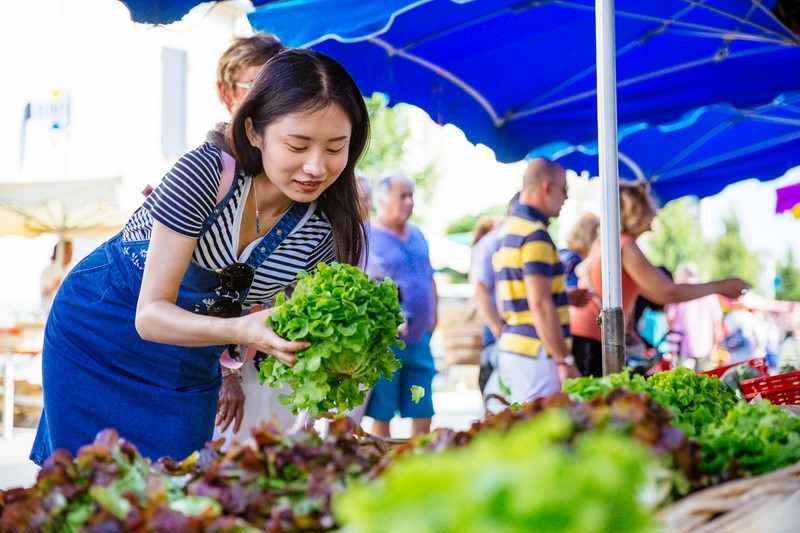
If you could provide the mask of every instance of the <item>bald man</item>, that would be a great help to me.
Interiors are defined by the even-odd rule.
[[[538,157],[530,161],[524,173],[519,203],[501,227],[499,249],[493,256],[493,265],[496,275],[496,294],[505,322],[499,341],[498,371],[501,381],[511,390],[508,401],[523,403],[558,392],[564,379],[580,377],[570,346],[568,299],[563,267],[556,247],[547,230],[550,218],[557,217],[567,197],[566,171],[560,165]]]

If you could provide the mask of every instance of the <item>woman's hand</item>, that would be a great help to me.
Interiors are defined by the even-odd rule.
[[[219,392],[219,398],[215,423],[221,433],[225,432],[233,422],[233,434],[238,433],[242,422],[245,396],[242,389],[238,372],[234,372],[223,376],[223,382]]]
[[[591,294],[588,289],[584,288],[579,288],[575,287],[577,288],[568,289],[567,294],[568,302],[570,306],[578,307],[582,307],[588,304],[592,299]]]
[[[242,343],[274,357],[290,367],[296,363],[296,353],[309,347],[311,343],[304,341],[289,341],[278,336],[272,328],[266,324],[267,317],[274,313],[276,307],[244,316],[235,320],[241,321],[244,337]]]
[[[740,278],[727,278],[719,280],[720,288],[717,293],[732,299],[736,299],[742,296],[751,286]]]

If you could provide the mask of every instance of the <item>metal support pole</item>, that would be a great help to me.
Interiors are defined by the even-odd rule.
[[[625,345],[624,340],[624,314],[622,308],[612,308],[608,309],[604,308],[600,317],[601,324],[603,332],[603,358],[602,365],[603,375],[620,372],[624,366]]]
[[[602,190],[603,209],[601,214],[602,280],[603,309],[600,317],[602,334],[603,368],[604,375],[622,370],[625,361],[624,344],[624,315],[621,303],[621,260],[619,230],[619,195],[617,125],[615,39],[614,0],[596,0],[596,32],[597,62],[599,167]]]

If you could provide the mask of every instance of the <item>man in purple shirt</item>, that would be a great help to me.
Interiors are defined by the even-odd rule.
[[[427,242],[417,226],[408,222],[414,207],[414,183],[409,177],[394,175],[381,179],[374,188],[376,215],[370,223],[368,233],[369,251],[367,271],[374,279],[391,278],[399,287],[401,306],[407,322],[400,329],[400,338],[407,344],[403,350],[393,349],[402,366],[390,381],[383,377],[371,392],[365,415],[374,419],[372,433],[380,437],[390,437],[389,421],[397,414],[412,419],[412,437],[429,433],[433,414],[432,381],[436,372],[430,346],[430,336],[436,326],[437,308],[437,296]],[[424,388],[425,394],[417,403],[412,400],[411,387],[416,385]]]

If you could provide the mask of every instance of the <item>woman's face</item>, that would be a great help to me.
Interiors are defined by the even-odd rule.
[[[284,195],[294,201],[306,203],[316,200],[329,187],[333,184],[347,165],[352,127],[348,116],[338,104],[333,103],[326,108],[314,111],[288,114],[266,127],[263,137],[255,132],[250,118],[246,119],[247,134],[252,145],[261,150],[264,172],[273,185]]]

